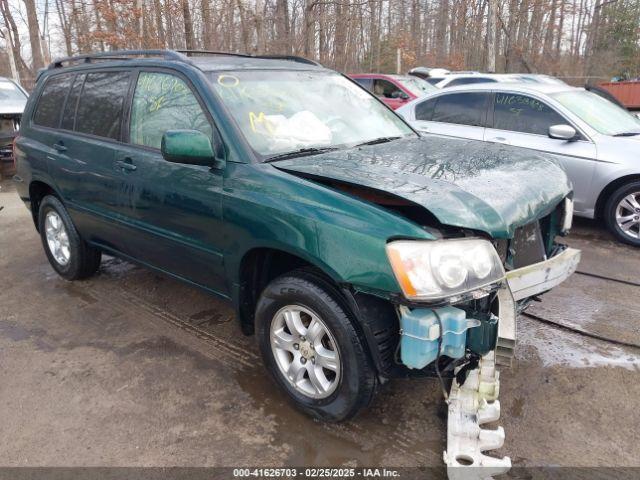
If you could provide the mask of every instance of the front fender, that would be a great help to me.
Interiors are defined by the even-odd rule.
[[[417,225],[380,207],[305,179],[278,170],[268,165],[230,164],[225,179],[223,206],[226,232],[224,245],[226,274],[233,284],[238,284],[242,259],[247,252],[256,248],[271,248],[295,255],[316,266],[338,284],[348,284],[365,291],[397,293],[399,288],[387,259],[385,248],[387,240],[394,237],[433,239],[428,233]]]

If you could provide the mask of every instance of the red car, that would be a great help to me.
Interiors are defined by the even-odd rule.
[[[400,75],[374,74],[351,74],[349,77],[381,99],[386,104],[394,110],[414,99],[438,89],[419,78],[410,76]]]

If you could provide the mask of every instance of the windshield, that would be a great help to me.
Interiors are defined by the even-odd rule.
[[[408,90],[414,95],[419,97],[432,92],[439,90],[437,88],[423,80],[416,78],[402,78],[397,80],[404,88]]]
[[[640,120],[613,103],[597,95],[587,91],[580,90],[557,93],[552,95],[557,101],[593,128],[600,133],[607,135],[617,135],[635,132],[640,132]]]
[[[25,94],[12,82],[5,80],[0,80],[0,102],[7,101],[14,101],[25,102],[26,98]]]
[[[332,72],[284,71],[251,70],[234,72],[208,72],[211,83],[234,118],[253,149],[264,159],[278,155],[303,149],[345,148],[385,137],[399,137],[415,134],[400,118],[366,91],[340,75]]]

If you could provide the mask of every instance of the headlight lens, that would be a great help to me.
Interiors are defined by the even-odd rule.
[[[387,253],[395,275],[406,297],[410,299],[418,299],[433,300],[466,293],[496,282],[502,280],[505,274],[501,261],[493,245],[488,240],[468,238],[431,241],[394,241],[387,244]]]

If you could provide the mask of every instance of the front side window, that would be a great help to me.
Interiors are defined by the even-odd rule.
[[[496,93],[494,103],[494,123],[493,128],[503,130],[542,135],[548,135],[549,127],[554,125],[563,124],[567,124],[567,121],[554,110],[544,103],[534,98],[525,95],[506,93]]]
[[[53,128],[57,128],[60,120],[61,113],[65,100],[73,79],[73,75],[69,74],[57,75],[48,79],[40,96],[33,119],[33,122],[37,125]]]
[[[606,135],[629,135],[640,132],[640,120],[628,112],[609,101],[591,92],[580,90],[574,90],[550,95],[557,101],[574,114],[597,131]]]
[[[480,92],[471,92],[467,93],[459,93],[439,96],[433,112],[432,120],[438,122],[450,123],[473,126],[484,126],[485,113],[487,104],[488,94]]]
[[[87,74],[77,108],[75,124],[75,131],[111,139],[120,139],[122,118],[124,102],[128,92],[130,77],[130,72],[99,72]]]
[[[209,72],[209,78],[215,91],[229,111],[254,151],[263,158],[295,151],[302,148],[346,148],[383,137],[402,137],[415,134],[400,118],[370,94],[339,74],[323,71],[298,71],[255,70],[251,71]]]
[[[142,72],[139,76],[133,99],[130,124],[130,143],[160,149],[163,135],[167,130],[197,130],[212,138],[212,128],[199,102],[189,87],[182,79],[171,74],[152,72]]]
[[[374,79],[374,94],[379,97],[391,99],[392,98],[399,98],[403,92],[393,83],[389,81],[382,79]]]

